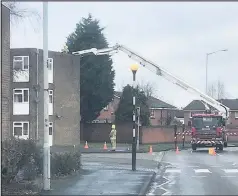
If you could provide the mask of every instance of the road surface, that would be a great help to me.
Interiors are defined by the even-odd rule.
[[[165,154],[162,161],[161,168],[157,174],[154,182],[151,186],[149,191],[147,195],[238,195],[238,148],[225,148],[225,150],[221,153],[218,152],[216,156],[209,155],[207,149],[199,149],[195,152],[191,152],[191,150],[180,151],[177,155],[174,151],[170,151]]]

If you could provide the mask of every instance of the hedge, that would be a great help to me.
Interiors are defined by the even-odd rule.
[[[28,140],[10,139],[8,140],[2,141],[2,168],[1,172],[3,183],[8,183],[12,181],[19,181],[23,179],[26,180],[33,180],[39,175],[43,173],[43,156],[42,149],[32,140]],[[68,175],[81,169],[81,163],[80,159],[81,155],[79,151],[75,151],[73,152],[55,153],[51,153],[51,175],[56,176],[64,175]],[[24,170],[24,174],[20,173]]]

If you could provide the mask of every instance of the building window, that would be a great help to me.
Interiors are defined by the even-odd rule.
[[[53,58],[48,58],[48,68],[51,72],[53,69]]]
[[[29,122],[13,122],[13,135],[16,137],[27,139],[29,138]]]
[[[53,101],[53,90],[49,90],[49,103],[51,103],[52,105]]]
[[[108,110],[109,106],[107,105],[104,109],[106,112]]]
[[[150,112],[150,118],[154,118],[155,117],[155,113],[153,109],[151,109]]]
[[[15,92],[13,92],[14,98],[14,102],[17,103],[29,103],[29,89],[16,89],[12,90]]]
[[[51,135],[52,137],[53,133],[53,123],[51,122],[49,122],[49,135]]]
[[[14,56],[13,59],[13,69],[17,71],[23,70],[24,71],[28,71],[29,69],[29,56]]]
[[[238,119],[238,112],[235,112],[235,118]]]

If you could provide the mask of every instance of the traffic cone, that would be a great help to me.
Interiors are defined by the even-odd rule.
[[[215,148],[212,148],[212,152],[211,155],[216,155],[216,153]]]
[[[89,148],[87,142],[86,140],[84,148],[87,149]]]
[[[208,154],[211,155],[212,153],[212,149],[210,147],[208,150]]]
[[[106,150],[107,150],[107,145],[105,141],[103,149]]]
[[[176,154],[179,154],[179,150],[178,145],[176,149]]]
[[[150,144],[149,153],[150,154],[154,153],[153,152],[152,147]]]

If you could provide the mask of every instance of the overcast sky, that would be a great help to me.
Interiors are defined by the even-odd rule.
[[[157,64],[175,76],[180,78],[204,92],[205,90],[205,65],[206,53],[208,53],[222,49],[228,49],[228,52],[220,52],[209,56],[208,69],[208,83],[216,83],[218,79],[223,82],[225,86],[226,96],[229,98],[238,98],[238,2],[138,2],[67,2],[50,2],[49,7],[49,50],[60,51],[65,43],[67,37],[75,28],[81,17],[87,17],[88,12],[101,21],[101,25],[106,27],[104,32],[111,46],[117,43],[122,44]],[[183,107],[193,99],[199,98],[197,96],[188,93],[144,68],[139,68],[137,76],[137,82],[149,82],[154,85],[156,96],[161,99],[176,106]],[[42,48],[42,21],[33,20],[25,20],[23,24],[19,23],[12,23],[11,36],[11,47],[27,47]],[[122,53],[113,56],[114,68],[116,71],[116,90],[120,90],[124,85],[132,83],[132,75],[129,69],[130,64],[135,62]],[[31,2],[27,3],[21,3],[21,6],[36,10],[42,15],[42,10],[43,4],[39,2]]]

